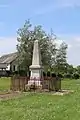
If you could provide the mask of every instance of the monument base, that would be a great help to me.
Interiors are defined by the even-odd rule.
[[[40,82],[40,80],[35,78],[36,79],[31,79],[29,80],[27,85],[25,86],[27,91],[34,90],[40,90],[38,91],[42,90],[41,80]]]

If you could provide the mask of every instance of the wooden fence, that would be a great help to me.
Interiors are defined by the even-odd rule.
[[[61,79],[60,78],[52,77],[44,77],[41,81],[43,90],[44,89],[48,89],[50,91],[59,91],[61,88]],[[15,77],[17,76],[11,78],[11,84],[10,89],[13,91],[25,91],[25,85],[28,84],[29,77]]]
[[[14,91],[25,91],[25,86],[28,82],[29,78],[27,77],[18,77],[14,76],[16,77],[11,77],[11,84],[10,89]]]

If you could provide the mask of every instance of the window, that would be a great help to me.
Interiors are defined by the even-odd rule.
[[[15,65],[13,65],[13,71],[15,71]]]

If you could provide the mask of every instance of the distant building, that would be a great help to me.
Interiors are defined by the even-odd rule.
[[[17,53],[18,52],[14,53],[13,53],[1,56],[0,59],[0,71],[1,75],[2,73],[6,74],[5,73],[4,71],[8,71],[13,72],[18,70],[18,65],[16,64],[18,56]]]

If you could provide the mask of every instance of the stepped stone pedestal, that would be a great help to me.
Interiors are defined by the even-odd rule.
[[[35,40],[34,45],[33,52],[32,65],[30,67],[31,75],[30,76],[30,80],[28,82],[28,86],[34,85],[38,88],[41,88],[42,85],[41,84],[42,73],[42,69],[41,56],[39,47],[38,40]]]

